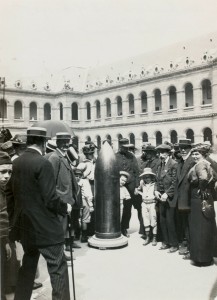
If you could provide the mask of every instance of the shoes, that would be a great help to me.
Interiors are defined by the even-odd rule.
[[[183,256],[183,259],[186,260],[190,260],[190,253],[189,252]]]
[[[171,247],[168,251],[168,253],[173,253],[177,251],[178,251],[178,247]]]
[[[39,282],[34,282],[33,286],[33,290],[40,288],[44,285],[43,284]]]
[[[69,256],[65,254],[66,261],[69,262],[71,261],[71,256]],[[73,259],[74,260],[75,260],[74,256]]]
[[[185,255],[189,252],[188,251],[187,247],[180,247],[179,250],[179,255]]]
[[[82,247],[80,246],[74,242],[73,241],[72,248],[75,248],[80,249]]]
[[[65,249],[65,251],[70,252],[70,246],[66,246]],[[72,251],[73,252],[74,252],[73,248]]]
[[[123,235],[129,238],[130,235],[128,234],[127,229],[123,229],[122,232]]]
[[[157,245],[157,241],[156,237],[153,237],[152,244],[152,246],[156,246]]]
[[[158,249],[161,250],[165,250],[170,248],[170,246],[166,244],[162,244],[162,246]]]
[[[148,236],[143,244],[145,246],[149,244],[150,242],[150,238]]]
[[[86,236],[81,236],[81,241],[80,239],[81,243],[87,243],[88,241],[88,237]]]

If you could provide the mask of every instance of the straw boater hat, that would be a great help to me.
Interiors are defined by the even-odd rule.
[[[47,136],[47,132],[46,128],[40,127],[31,127],[27,129],[27,137],[33,136],[34,137],[39,137],[47,139],[49,139],[51,138]]]
[[[46,148],[52,151],[53,151],[57,148],[56,141],[54,140],[48,140],[46,146]]]
[[[145,175],[149,175],[156,176],[156,174],[152,172],[152,169],[150,168],[144,168],[143,173],[138,177],[141,177]]]
[[[122,175],[126,177],[127,177],[127,181],[129,181],[130,177],[130,174],[128,172],[124,171],[121,171],[119,172],[120,176]]]
[[[56,139],[58,140],[62,139],[60,140],[70,140],[71,139],[71,135],[67,132],[57,132],[56,135]]]

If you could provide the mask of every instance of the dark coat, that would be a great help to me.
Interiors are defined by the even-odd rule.
[[[56,193],[56,190],[54,174],[52,166],[49,161],[44,158],[38,151],[28,148],[24,153],[13,162],[13,173],[6,189],[6,193],[8,204],[9,219],[12,226],[11,238],[15,240],[20,240],[24,247],[27,246],[36,246],[41,247],[58,244],[64,242],[64,236],[62,226],[57,215],[60,214],[65,215],[67,211],[67,205],[62,202]]]
[[[177,206],[179,210],[190,210],[190,183],[188,179],[188,173],[190,170],[195,164],[194,160],[190,155],[184,162],[182,167],[182,161],[179,162],[177,168],[177,179],[175,185],[175,193],[172,202],[173,207]]]
[[[134,194],[134,191],[137,186],[138,188],[139,182],[139,169],[136,157],[135,156],[135,155],[129,152],[125,153],[117,152],[116,155],[117,163],[119,172],[120,171],[125,171],[129,173],[130,175],[130,177],[126,186],[129,191],[131,195],[131,198]]]
[[[172,205],[174,205],[172,201],[174,194],[174,188],[176,179],[177,169],[177,162],[175,161],[171,158],[170,157],[164,168],[164,170],[161,170],[162,166],[160,164],[157,171],[157,190],[161,192],[165,192],[168,196],[168,200],[167,200],[170,206],[171,207],[175,207]]]
[[[56,149],[48,159],[51,163],[53,167],[54,171],[56,186],[56,190],[61,199],[64,203],[68,203],[72,205],[74,205],[77,201],[77,196],[78,188],[76,180],[74,174],[70,165],[66,158],[57,150]]]

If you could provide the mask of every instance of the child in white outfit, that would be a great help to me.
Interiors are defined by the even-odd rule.
[[[157,245],[157,224],[156,203],[155,193],[156,187],[156,179],[155,181],[156,175],[152,172],[151,168],[145,168],[143,173],[139,176],[143,178],[142,179],[139,186],[136,190],[135,194],[141,194],[142,196],[142,212],[143,220],[145,228],[146,235],[146,239],[143,245],[146,245],[150,243],[150,227],[152,227],[152,231],[153,235],[152,245],[155,246]]]

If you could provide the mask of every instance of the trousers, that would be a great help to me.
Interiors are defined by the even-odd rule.
[[[36,246],[27,247],[22,244],[24,252],[23,261],[22,265],[19,271],[17,284],[15,292],[15,296],[14,300],[30,300],[32,294],[32,290],[39,258],[40,254],[44,257],[47,263],[48,272],[50,276],[51,283],[52,289],[52,300],[70,300],[69,286],[68,269],[67,264],[64,253],[64,248],[63,244],[58,244],[42,248],[34,247]]]

